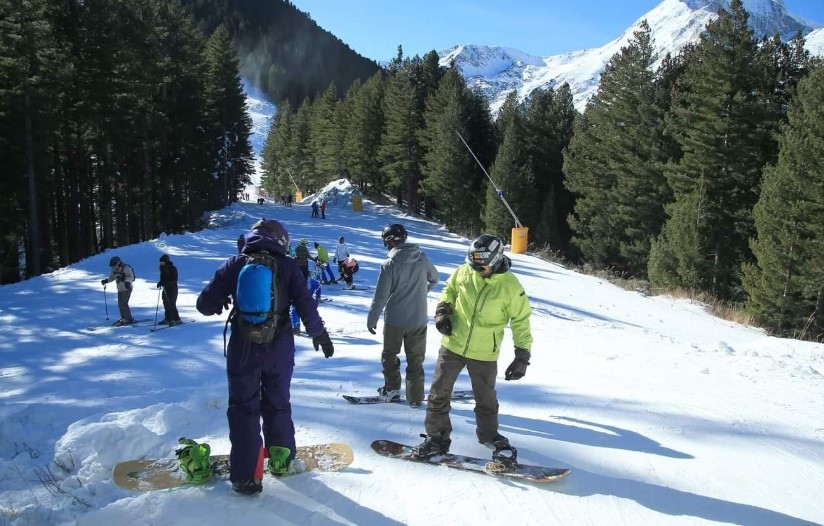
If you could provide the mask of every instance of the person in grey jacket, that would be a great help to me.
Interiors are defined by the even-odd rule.
[[[384,313],[383,346],[381,360],[384,378],[384,386],[378,389],[379,395],[389,401],[400,399],[401,376],[399,354],[403,345],[406,357],[406,395],[409,405],[415,407],[420,405],[424,397],[424,372],[423,365],[426,348],[427,322],[427,293],[433,289],[438,281],[438,272],[424,252],[415,244],[407,243],[407,231],[402,224],[391,224],[384,228],[381,235],[384,245],[389,251],[387,259],[382,263],[367,320],[367,329],[375,335],[379,317]]]

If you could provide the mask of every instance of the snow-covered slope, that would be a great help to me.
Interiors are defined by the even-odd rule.
[[[641,17],[620,36],[601,47],[545,57],[539,57],[509,48],[463,45],[455,46],[440,53],[442,65],[449,65],[453,60],[471,85],[480,87],[488,97],[494,114],[500,108],[509,92],[515,90],[521,100],[526,99],[535,89],[558,86],[566,82],[571,86],[575,108],[583,110],[587,101],[597,90],[601,73],[608,62],[631,39],[643,20],[647,21],[651,29],[655,47],[661,61],[668,53],[675,55],[687,43],[696,41],[706,26],[715,16],[720,7],[729,8],[729,0],[663,0],[660,4]],[[796,32],[809,33],[819,26],[795,17],[787,11],[782,0],[744,0],[744,5],[750,14],[750,24],[757,35],[778,33],[785,39],[791,39]],[[815,54],[824,54],[824,35],[816,36],[806,47]]]
[[[269,101],[267,95],[257,88],[256,89],[248,79],[243,79],[243,85],[247,98],[247,109],[252,119],[253,125],[252,134],[250,138],[256,160],[255,172],[252,176],[253,186],[258,186],[260,183],[260,171],[261,173],[260,161],[264,144],[271,124],[271,119],[275,112],[275,105]]]

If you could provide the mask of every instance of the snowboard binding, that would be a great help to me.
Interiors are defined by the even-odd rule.
[[[514,467],[518,466],[517,459],[517,449],[509,445],[504,445],[495,449],[492,456],[492,461],[486,464],[486,470],[492,473],[503,472]]]
[[[175,451],[177,457],[180,463],[180,468],[189,482],[199,484],[207,481],[211,479],[213,472],[210,459],[210,446],[206,443],[198,443],[193,440],[182,437],[178,441],[182,447]]]

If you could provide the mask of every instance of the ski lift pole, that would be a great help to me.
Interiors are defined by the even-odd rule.
[[[496,192],[496,193],[503,203],[505,207],[514,219],[516,228],[522,228],[522,225],[514,212],[504,197],[503,191],[498,188],[494,181],[485,169],[467,143],[457,130],[455,131],[458,136],[489,180]]]
[[[291,181],[295,187],[297,192],[301,192],[292,175],[290,170],[289,169],[284,167]]]
[[[296,183],[293,177],[291,172],[288,168],[284,167],[291,181],[295,187],[296,188],[295,201],[299,203],[300,202],[301,202],[303,198],[302,193],[300,189]]]

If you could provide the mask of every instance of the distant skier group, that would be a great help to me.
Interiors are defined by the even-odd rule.
[[[114,256],[109,260],[110,276],[101,280],[105,292],[106,285],[112,282],[116,284],[118,308],[120,317],[114,322],[114,326],[130,325],[136,323],[130,309],[129,303],[136,276],[132,266],[122,261],[120,257]],[[159,280],[156,287],[161,293],[164,309],[164,318],[156,324],[175,326],[182,323],[176,305],[178,293],[178,271],[168,255],[162,254],[159,260]]]
[[[318,310],[323,286],[345,281],[345,289],[352,289],[359,266],[343,236],[339,237],[331,263],[337,265],[337,277],[331,268],[329,254],[320,242],[314,242],[315,255],[310,254],[308,238],[300,238],[294,250],[287,229],[276,219],[262,219],[237,238],[237,253],[224,261],[197,298],[196,309],[206,317],[230,311],[231,332],[225,349],[229,396],[227,415],[230,432],[230,480],[234,491],[245,494],[261,493],[263,469],[278,476],[305,470],[296,456],[296,442],[290,402],[290,389],[295,363],[295,335],[301,334],[301,322],[314,347],[330,359],[336,350]],[[459,374],[466,367],[475,397],[476,433],[479,442],[492,446],[494,459],[515,462],[518,452],[498,430],[498,403],[495,387],[504,329],[509,324],[515,348],[513,361],[505,370],[505,380],[518,380],[525,375],[531,355],[530,303],[520,282],[510,270],[512,261],[504,254],[503,240],[487,233],[471,241],[464,261],[445,282],[434,313],[435,328],[442,336],[426,406],[423,440],[414,450],[421,459],[448,453],[451,443],[450,399]],[[388,224],[379,235],[388,254],[380,268],[366,322],[367,331],[376,335],[378,322],[383,314],[381,365],[384,382],[377,394],[386,402],[401,400],[400,353],[403,349],[406,360],[405,390],[408,406],[420,407],[425,398],[424,363],[428,325],[427,296],[439,282],[439,273],[421,247],[408,241],[408,232],[401,223]],[[116,257],[110,259],[111,274],[101,283],[117,282],[120,325],[134,322],[128,304],[135,276],[132,268]],[[167,254],[160,257],[160,279],[157,285],[163,291],[164,323],[175,325],[181,322],[176,306],[178,273]],[[263,303],[253,307],[244,304],[250,296]],[[265,279],[265,285],[247,285],[251,279]]]

